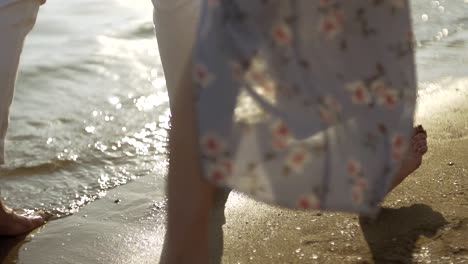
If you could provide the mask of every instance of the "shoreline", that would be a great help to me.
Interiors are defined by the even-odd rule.
[[[422,95],[416,120],[425,126],[429,134],[429,150],[423,161],[423,165],[388,196],[383,205],[383,210],[375,221],[360,220],[356,215],[343,213],[303,212],[277,208],[256,202],[238,194],[230,195],[226,211],[224,263],[430,263],[468,263],[468,152],[468,80],[461,79],[458,83],[434,94]],[[156,192],[153,177],[147,176],[128,184],[109,191],[106,196],[84,207],[75,215],[52,221],[23,240],[0,238],[0,264],[18,263],[30,264],[80,263],[157,263],[160,253],[164,231],[164,204],[153,201]]]

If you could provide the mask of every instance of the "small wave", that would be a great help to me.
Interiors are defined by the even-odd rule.
[[[463,47],[467,43],[464,36],[466,33],[466,29],[461,27],[450,30],[446,29],[442,29],[432,35],[426,36],[422,36],[418,38],[418,44],[417,49],[423,49],[428,48],[434,45],[438,48],[440,48],[441,44],[445,44],[446,47],[450,47],[454,48]]]
[[[36,78],[42,78],[45,76],[49,76],[60,77],[64,79],[70,78],[78,73],[83,74],[88,74],[94,71],[88,66],[96,64],[96,61],[92,59],[84,59],[77,56],[70,60],[63,62],[56,62],[52,64],[48,65],[37,65],[33,67],[27,67],[22,70],[22,78],[26,80]]]
[[[24,165],[19,167],[10,167],[6,166],[0,169],[0,173],[2,177],[13,177],[28,176],[36,174],[41,174],[55,172],[63,169],[68,168],[76,164],[76,161],[70,160],[63,160],[55,159],[44,163],[28,165]]]
[[[145,38],[145,39],[154,37],[154,26],[152,22],[145,22],[136,25],[132,28],[119,34],[120,37],[128,39],[138,39]]]
[[[462,39],[456,39],[458,40],[454,40],[447,42],[447,47],[456,48],[463,48],[467,45],[467,41],[466,41]]]
[[[440,80],[420,84],[426,88],[419,91],[418,104],[418,109],[416,117],[418,123],[421,123],[429,128],[430,136],[432,140],[454,140],[468,138],[468,125],[466,116],[468,115],[468,77],[463,78],[445,78]]]

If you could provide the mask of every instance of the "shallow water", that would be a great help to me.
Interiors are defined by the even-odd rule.
[[[8,165],[1,169],[0,187],[3,195],[11,206],[42,209],[61,217],[74,212],[84,205],[105,194],[107,190],[126,183],[143,176],[154,177],[159,187],[155,201],[164,200],[163,184],[167,161],[165,156],[169,115],[167,94],[152,23],[152,7],[149,0],[64,1],[51,0],[41,9],[36,27],[28,38],[23,57],[11,119],[11,127],[7,140]],[[438,1],[414,0],[412,4],[418,48],[417,57],[421,91],[445,88],[438,84],[468,76],[468,0],[445,0]]]
[[[162,180],[165,170],[165,150],[168,121],[168,105],[163,76],[152,25],[152,7],[149,0],[132,1],[130,5],[125,1],[65,1],[51,0],[42,8],[35,28],[27,40],[11,118],[12,122],[7,144],[9,161],[7,167],[3,169],[0,181],[2,193],[11,205],[32,208],[40,208],[59,215],[71,213],[81,206],[104,194],[106,190],[133,180],[137,177],[151,175]]]

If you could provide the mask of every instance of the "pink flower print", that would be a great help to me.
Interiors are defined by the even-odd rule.
[[[213,134],[205,134],[201,139],[201,144],[202,152],[206,155],[211,157],[215,157],[218,156],[223,153],[225,149],[225,145],[224,144],[220,138]]]
[[[333,15],[340,25],[340,27],[342,27],[344,20],[344,11],[340,9],[336,9],[333,11]]]
[[[351,196],[353,203],[357,205],[361,205],[363,203],[364,197],[364,190],[361,186],[357,185],[354,185],[352,188],[351,192]]]
[[[227,159],[223,159],[220,163],[220,164],[224,169],[227,174],[230,175],[233,173],[233,169],[234,167],[231,161]]]
[[[396,134],[392,139],[392,148],[394,149],[398,149],[398,150],[403,148],[405,140],[403,136],[399,134]]]
[[[292,137],[291,133],[289,129],[284,122],[280,121],[278,121],[273,124],[272,129],[272,144],[274,149],[279,150],[284,150],[288,146],[290,142]]]
[[[361,177],[358,177],[355,182],[355,186],[356,185],[363,189],[364,190],[368,188],[368,182],[365,178]]]
[[[406,144],[405,139],[402,135],[398,134],[394,135],[391,141],[392,146],[391,150],[392,158],[394,161],[398,161],[402,159],[405,149]]]
[[[387,89],[383,98],[381,98],[383,104],[389,108],[393,108],[398,102],[398,92],[394,89]]]
[[[322,17],[319,23],[319,31],[325,35],[328,40],[333,39],[336,35],[342,31],[344,14],[341,10],[335,10],[324,16]]]
[[[348,175],[352,176],[353,177],[359,177],[361,173],[361,166],[360,162],[352,159],[349,159],[347,163],[346,168]]]
[[[289,129],[285,123],[281,121],[277,121],[273,126],[272,131],[273,137],[279,139],[288,141],[291,137],[291,133]]]
[[[228,175],[225,169],[221,166],[212,165],[208,170],[208,177],[213,183],[217,184],[221,184],[225,182],[228,176]]]
[[[351,98],[353,103],[358,104],[369,104],[371,99],[371,96],[365,84],[361,81],[357,81],[346,85],[346,89],[351,92]]]
[[[380,79],[373,81],[370,86],[370,89],[376,97],[383,97],[385,94],[386,89],[387,91],[387,87],[384,81]]]
[[[325,96],[322,106],[319,106],[319,110],[320,116],[323,122],[327,124],[332,124],[336,122],[338,114],[341,112],[341,106],[337,100],[333,97],[328,95],[329,96]]]
[[[283,139],[273,138],[272,143],[274,149],[278,151],[284,150],[286,149],[288,145],[288,141]]]
[[[389,87],[381,80],[375,80],[371,85],[371,89],[377,98],[377,103],[380,105],[384,105],[388,107],[389,108],[394,108],[395,106],[398,102],[398,94],[397,90],[394,89]]]
[[[194,67],[194,77],[195,81],[203,87],[205,87],[209,85],[214,79],[214,75],[210,72],[208,70],[205,65],[201,64],[196,64]]]
[[[303,146],[299,146],[292,149],[292,150],[289,154],[286,159],[286,164],[288,168],[297,173],[302,173],[305,166],[305,164],[309,161],[310,157],[310,154],[308,150],[304,147]]]
[[[287,46],[291,44],[292,42],[292,33],[290,27],[285,23],[279,23],[274,26],[271,33],[273,38],[278,45],[283,46]]]
[[[311,193],[300,197],[297,202],[297,208],[302,209],[320,209],[320,204],[319,200],[315,194]]]

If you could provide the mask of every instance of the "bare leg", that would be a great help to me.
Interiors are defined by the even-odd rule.
[[[181,264],[205,264],[209,262],[209,228],[210,216],[212,211],[215,187],[203,180],[198,145],[198,137],[196,129],[195,104],[191,74],[191,64],[188,64],[180,85],[175,95],[173,107],[172,126],[169,137],[170,152],[169,156],[168,195],[168,222],[164,258],[160,263]]]
[[[183,102],[190,100],[189,104],[194,104],[193,91],[190,85],[192,77],[190,72],[184,73],[185,67],[190,59],[195,40],[196,27],[200,10],[201,0],[153,0],[155,8],[154,19],[158,45],[165,75],[170,102],[173,123],[170,139],[170,165],[168,193],[169,197],[169,210],[168,229],[164,243],[160,263],[193,263],[214,264],[221,263],[223,248],[223,242],[224,206],[228,193],[219,189],[215,190],[201,181],[201,174],[197,164],[192,163],[198,160],[195,150],[197,145],[196,141],[195,118],[192,107]],[[186,85],[180,85],[181,80],[185,81]],[[176,134],[184,139],[176,139]],[[198,205],[196,199],[201,199]],[[204,241],[206,234],[208,242]],[[204,252],[209,248],[209,253]],[[215,199],[209,201],[205,199]],[[194,210],[194,214],[189,213]]]
[[[427,142],[427,134],[423,127],[420,125],[415,127],[410,148],[407,155],[405,160],[393,183],[389,192],[397,186],[409,175],[417,169],[421,164],[423,155],[428,151]]]
[[[4,144],[8,123],[9,110],[12,102],[17,71],[24,40],[29,31],[31,30],[35,22],[40,3],[39,1],[17,1],[0,8],[0,36],[2,48],[0,52],[0,165],[4,164]],[[0,200],[0,236],[15,236],[24,234],[44,224],[45,221],[42,215],[31,217],[22,216],[5,207]]]

